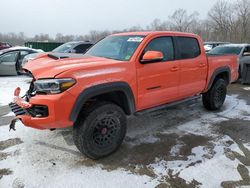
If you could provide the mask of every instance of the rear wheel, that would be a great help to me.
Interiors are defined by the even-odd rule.
[[[227,89],[226,83],[224,79],[217,79],[213,84],[209,91],[203,94],[202,97],[203,104],[206,109],[211,110],[211,111],[220,109],[224,103],[226,97]]]
[[[118,106],[112,103],[106,102],[99,102],[86,109],[85,112],[80,115],[74,127],[73,132],[73,137],[76,147],[84,154],[88,157],[92,159],[98,159],[109,155],[117,150],[121,144],[123,140],[126,133],[126,116],[122,109]]]

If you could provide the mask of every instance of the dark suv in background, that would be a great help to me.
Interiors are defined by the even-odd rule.
[[[91,47],[94,44],[90,42],[76,41],[71,41],[73,42],[68,42],[59,46],[60,47],[55,48],[52,52],[59,53],[85,53],[87,49]]]

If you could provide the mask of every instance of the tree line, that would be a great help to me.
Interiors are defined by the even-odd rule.
[[[17,33],[0,33],[0,41],[8,42],[13,45],[23,45],[27,41],[40,41],[57,42],[80,41],[91,41],[95,42],[108,35],[113,33],[133,31],[152,31],[156,30],[159,31],[166,30],[196,33],[202,37],[204,41],[222,41],[240,43],[250,43],[250,0],[238,0],[234,2],[229,2],[225,0],[218,0],[209,11],[207,17],[204,19],[200,19],[200,14],[196,12],[189,13],[186,9],[179,9],[177,10],[165,20],[156,19],[152,21],[152,23],[147,26],[143,27],[139,25],[126,29],[122,30],[108,31],[110,30],[100,31],[94,30],[85,35],[64,35],[59,33],[54,37],[49,36],[49,34],[38,34],[33,37],[27,37],[23,32]]]

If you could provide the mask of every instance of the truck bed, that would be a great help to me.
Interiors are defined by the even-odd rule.
[[[237,80],[238,78],[238,69],[239,65],[238,60],[238,56],[236,55],[221,55],[207,54],[208,68],[208,78],[212,78],[211,77],[215,70],[221,67],[229,67],[231,71],[231,78],[229,82],[231,83]]]

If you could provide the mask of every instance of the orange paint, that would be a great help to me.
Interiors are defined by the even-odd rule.
[[[26,64],[24,68],[32,72],[35,79],[54,78],[72,78],[76,80],[76,84],[63,93],[52,95],[36,95],[30,98],[29,105],[44,105],[48,106],[49,116],[43,118],[27,116],[28,115],[18,116],[24,124],[31,127],[40,129],[59,128],[64,128],[75,124],[70,119],[70,114],[77,98],[79,94],[88,88],[99,84],[117,82],[126,82],[130,87],[134,96],[135,102],[135,110],[138,111],[175,101],[202,93],[207,91],[209,82],[214,72],[217,68],[228,66],[231,72],[231,82],[236,80],[238,76],[237,65],[237,57],[233,55],[231,56],[225,56],[207,57],[203,48],[203,44],[201,38],[194,34],[174,32],[133,32],[131,33],[114,34],[117,35],[126,35],[145,36],[145,37],[129,61],[121,61],[97,57],[70,58],[60,59],[56,60],[48,57],[46,54]],[[153,63],[145,64],[140,63],[140,59],[143,55],[143,50],[153,38],[168,36],[173,37],[177,36],[192,37],[197,40],[201,48],[201,54],[195,58],[183,60],[177,60]],[[144,55],[144,59],[161,58],[163,53],[152,51]],[[17,100],[18,105],[21,105],[21,101]]]

